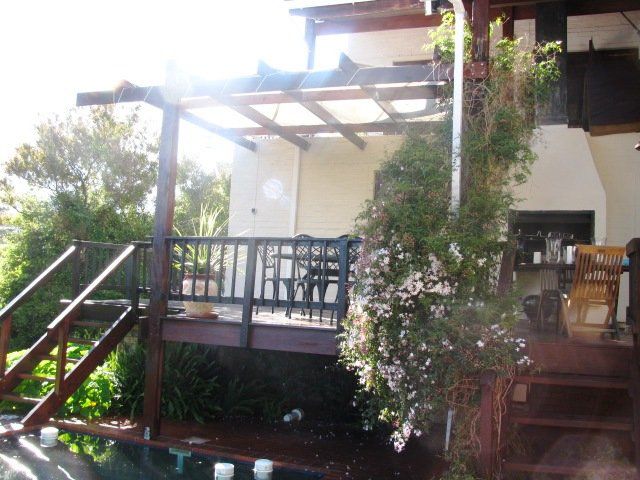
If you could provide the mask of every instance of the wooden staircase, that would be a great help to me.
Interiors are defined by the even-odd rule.
[[[541,370],[537,373],[517,376],[516,382],[527,387],[526,402],[512,402],[508,420],[508,431],[513,447],[501,464],[504,478],[563,478],[576,477],[630,479],[637,479],[634,457],[633,428],[633,407],[630,395],[630,368],[631,346],[616,344],[581,344],[576,342],[560,341],[556,343],[549,342],[545,345],[532,345],[534,360]],[[601,361],[604,356],[610,358],[608,364]]]
[[[123,246],[121,253],[99,273],[91,283],[70,302],[48,327],[46,331],[23,356],[5,371],[12,312],[27,300],[37,289],[42,288],[48,279],[69,259],[78,254],[73,246],[0,312],[0,400],[33,405],[22,421],[25,426],[36,425],[47,421],[80,386],[127,334],[138,319],[137,292],[133,293],[131,305],[92,305],[88,298],[112,275],[127,262],[135,259],[136,245]],[[43,398],[30,398],[14,391],[25,381],[53,384],[53,388]],[[33,370],[44,361],[55,361],[55,376],[38,375]],[[76,345],[90,346],[81,358],[68,357],[69,348]],[[137,282],[132,284],[132,291],[137,288]]]

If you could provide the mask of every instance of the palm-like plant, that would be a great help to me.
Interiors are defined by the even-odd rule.
[[[208,272],[211,276],[221,271],[222,245],[210,240],[203,242],[197,240],[174,244],[174,267],[180,270],[184,267],[184,274],[204,274]],[[220,207],[213,208],[207,205],[201,205],[200,216],[192,221],[193,229],[193,236],[210,238],[223,236],[227,233],[228,218],[224,218],[224,209]],[[224,262],[224,267],[231,265],[232,257]],[[176,226],[175,229],[178,236],[185,236]]]

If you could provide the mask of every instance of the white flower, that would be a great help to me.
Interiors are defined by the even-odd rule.
[[[476,344],[478,348],[482,348],[486,345],[485,344],[482,340],[478,340],[476,343]]]

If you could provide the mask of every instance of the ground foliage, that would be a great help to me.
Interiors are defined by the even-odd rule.
[[[114,391],[112,373],[107,366],[99,366],[62,406],[56,415],[63,417],[78,417],[88,419],[98,418],[106,414],[110,409]],[[34,380],[25,380],[13,391],[25,397],[36,398],[42,398],[53,390],[54,382],[42,382]],[[46,377],[55,377],[56,367],[56,361],[44,360],[33,371],[34,375]],[[9,412],[23,414],[33,407],[9,402],[0,402],[0,409],[4,412]],[[81,359],[89,350],[89,346],[85,345],[73,344],[67,350],[68,358]],[[10,352],[7,357],[8,367],[25,354],[26,350]],[[67,368],[71,368],[71,364],[67,364]]]
[[[163,417],[181,420],[205,421],[238,419],[268,423],[281,421],[283,414],[294,408],[301,408],[316,421],[343,421],[355,418],[355,410],[351,403],[354,391],[353,376],[326,357],[276,352],[261,352],[188,344],[168,343],[164,361],[163,392],[161,409]],[[111,413],[135,418],[143,413],[145,347],[138,344],[126,344],[110,357],[107,370],[112,373],[114,383]]]
[[[401,451],[411,436],[426,433],[434,422],[442,421],[448,408],[455,412],[453,439],[448,455],[451,462],[450,477],[473,478],[478,451],[479,376],[485,371],[492,370],[498,375],[498,397],[510,382],[518,364],[525,365],[530,361],[523,355],[524,341],[509,334],[518,314],[514,297],[496,295],[497,272],[505,244],[504,231],[509,208],[514,204],[510,186],[524,179],[535,156],[530,147],[534,133],[533,98],[542,98],[558,75],[553,56],[559,47],[555,44],[537,48],[535,54],[523,53],[516,41],[500,40],[491,61],[489,77],[482,82],[466,82],[465,127],[461,152],[470,172],[465,188],[464,202],[457,214],[452,214],[450,202],[451,156],[451,131],[447,127],[425,134],[410,131],[402,144],[381,167],[382,187],[380,197],[368,203],[359,217],[358,229],[364,239],[351,306],[341,341],[342,361],[357,373],[361,386],[361,401],[365,402],[365,427],[381,422],[393,426],[392,443]],[[447,15],[434,37],[444,60],[452,56],[453,16]],[[446,97],[441,106],[448,116],[452,103]]]

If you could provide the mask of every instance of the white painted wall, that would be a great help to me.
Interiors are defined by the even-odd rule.
[[[610,14],[588,15],[569,17],[567,21],[568,51],[572,52],[589,51],[589,40],[593,39],[595,49],[640,48],[640,39],[631,26],[619,13],[608,13]],[[535,20],[519,20],[514,23],[514,36],[523,38],[523,45],[527,48],[531,48],[535,42]],[[630,19],[636,24],[640,23],[640,10],[625,12]]]
[[[556,125],[540,127],[533,148],[539,159],[531,166],[531,174],[525,183],[514,188],[515,195],[520,200],[516,206],[517,210],[595,210],[595,238],[606,238],[607,222],[607,196],[593,159],[585,133],[582,129],[569,128],[565,126]],[[537,273],[521,271],[518,275],[518,286],[525,295],[539,292],[539,277]]]
[[[407,61],[432,59],[432,47],[427,46],[429,28],[414,28],[412,29],[394,30],[375,32],[369,32],[350,34],[347,38],[347,44],[345,52],[352,60],[358,63],[377,66],[392,65],[394,61]]]
[[[592,156],[586,136],[582,129],[567,128],[566,126],[555,125],[540,127],[538,136],[534,142],[534,150],[538,158],[531,168],[531,174],[526,183],[515,187],[514,191],[519,201],[516,207],[519,210],[595,210],[595,238],[606,237],[606,210],[607,198]]]
[[[287,236],[289,232],[289,213],[292,203],[292,173],[296,147],[289,143],[279,139],[255,140],[258,146],[256,153],[240,147],[236,147],[231,178],[229,234],[233,236],[239,235],[250,236]]]
[[[309,150],[300,152],[299,188],[294,233],[304,233],[316,236],[339,236],[353,231],[354,221],[365,200],[372,197],[374,185],[374,172],[382,161],[400,144],[401,136],[369,136],[365,150],[361,150],[340,137],[321,137],[309,139],[311,146]],[[297,148],[282,139],[257,140],[258,146],[256,153],[237,147],[233,164],[231,184],[230,223],[230,235],[273,236],[290,236],[291,220],[290,216],[293,205],[294,162]]]

